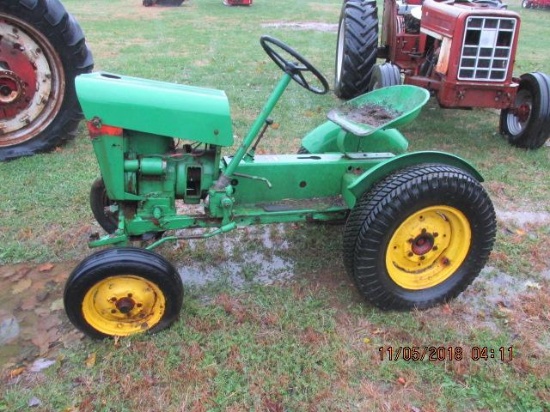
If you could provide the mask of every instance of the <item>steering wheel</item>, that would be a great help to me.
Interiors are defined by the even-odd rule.
[[[329,90],[329,86],[327,81],[323,75],[310,63],[306,59],[293,49],[284,43],[270,36],[265,35],[260,38],[261,46],[269,57],[273,60],[278,67],[290,76],[296,82],[307,90],[317,94],[326,94]],[[316,80],[321,84],[321,87],[312,86],[304,76],[306,72],[311,72]],[[280,49],[289,55],[298,62],[292,62],[280,55]]]

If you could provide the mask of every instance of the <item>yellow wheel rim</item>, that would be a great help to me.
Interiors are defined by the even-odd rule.
[[[397,229],[391,238],[386,253],[386,266],[388,274],[395,283],[404,289],[417,290],[429,288],[438,285],[450,277],[463,263],[470,249],[471,237],[471,228],[468,220],[462,212],[455,208],[447,206],[433,206],[419,210],[407,218]]]
[[[101,333],[112,336],[126,336],[146,331],[156,325],[163,316],[165,308],[165,297],[157,285],[139,276],[129,275],[121,275],[107,278],[98,282],[85,294],[82,305],[83,315],[88,324]]]

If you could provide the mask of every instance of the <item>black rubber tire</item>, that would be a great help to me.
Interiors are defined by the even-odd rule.
[[[93,182],[90,193],[90,204],[92,212],[96,220],[105,231],[110,234],[114,233],[118,227],[118,218],[116,214],[110,214],[106,213],[106,208],[115,204],[108,196],[106,190],[104,182],[102,178],[98,178]]]
[[[150,7],[154,4],[153,0],[143,0],[142,4],[146,7]]]
[[[367,92],[372,73],[376,62],[378,50],[378,10],[375,1],[368,1],[353,0],[344,2],[341,12],[339,23],[336,51],[335,76],[334,92],[338,98],[349,99]]]
[[[344,235],[344,265],[365,298],[382,309],[404,310],[413,308],[424,309],[449,300],[461,293],[474,279],[485,265],[493,246],[496,230],[495,215],[491,200],[479,182],[465,171],[454,167],[436,164],[425,164],[404,169],[390,175],[376,185],[361,198],[351,213],[346,224]],[[393,235],[399,226],[410,216],[425,208],[433,206],[445,206],[457,209],[465,216],[471,228],[471,242],[464,259],[459,266],[449,277],[432,287],[416,290],[406,289],[397,284],[390,276],[386,267],[386,250]]]
[[[111,277],[134,275],[149,283],[153,283],[161,292],[165,300],[164,311],[159,321],[153,325],[148,325],[138,332],[154,333],[167,328],[177,320],[182,306],[184,291],[181,278],[172,264],[160,255],[144,249],[126,247],[106,249],[95,253],[83,260],[71,273],[66,283],[64,293],[64,303],[67,316],[74,326],[89,337],[100,339],[117,335],[104,333],[90,324],[84,315],[83,304],[87,293],[99,282]]]
[[[92,55],[85,42],[84,34],[74,17],[67,12],[59,0],[0,0],[0,23],[9,24],[28,35],[42,50],[50,66],[57,68],[51,70],[51,84],[63,91],[62,86],[55,86],[64,84],[64,91],[59,94],[52,92],[48,101],[44,107],[52,108],[49,114],[45,109],[34,109],[42,112],[25,126],[0,136],[0,160],[6,160],[50,150],[62,144],[76,135],[77,127],[82,117],[82,113],[76,95],[74,79],[78,74],[90,72],[93,67]],[[18,111],[16,115],[29,112],[30,105]],[[54,55],[58,60],[58,65],[53,61]],[[0,50],[0,61],[3,60]]]
[[[180,6],[183,2],[185,0],[157,0],[157,4],[160,6]]]
[[[381,65],[375,65],[369,84],[368,91],[402,84],[401,83],[401,77],[399,67],[388,62]]]
[[[542,147],[550,136],[550,77],[544,73],[538,72],[522,74],[514,105],[519,106],[523,104],[530,107],[528,118],[522,122],[515,113],[513,109],[502,109],[500,116],[500,133],[507,137],[509,143],[514,146],[529,149],[536,149]]]
[[[527,0],[523,0],[521,4],[522,6],[522,8],[531,8],[532,6],[531,2]]]

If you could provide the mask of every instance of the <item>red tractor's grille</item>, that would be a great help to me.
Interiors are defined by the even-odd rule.
[[[465,80],[493,81],[505,81],[511,59],[517,21],[515,18],[480,17],[476,16],[467,18],[458,75],[458,79]]]

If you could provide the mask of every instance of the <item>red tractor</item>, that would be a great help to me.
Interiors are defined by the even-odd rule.
[[[522,7],[525,8],[550,8],[550,0],[523,0],[522,3]]]
[[[544,73],[536,72],[514,77],[513,71],[520,25],[520,15],[507,9],[497,0],[446,1],[422,0],[384,0],[382,31],[379,41],[378,24],[378,12],[376,2],[371,0],[347,0],[343,5],[339,24],[336,57],[335,92],[338,97],[348,99],[377,88],[403,83],[416,85],[430,90],[443,108],[490,108],[501,109],[499,130],[513,146],[532,149],[542,147],[550,135],[550,77]],[[376,64],[377,58],[386,59],[385,64]]]

